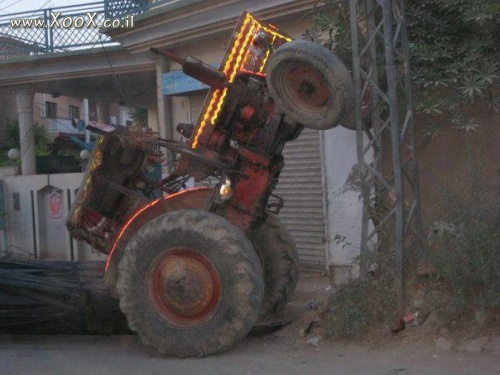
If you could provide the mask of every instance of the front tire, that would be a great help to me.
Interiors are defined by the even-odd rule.
[[[259,259],[252,246],[240,230],[221,217],[201,210],[179,210],[155,218],[141,228],[127,245],[119,266],[117,286],[121,309],[126,315],[130,328],[136,332],[144,343],[154,346],[159,352],[180,357],[209,355],[227,350],[246,336],[258,318],[264,290],[262,270]]]
[[[305,40],[296,40],[280,46],[270,58],[266,66],[266,80],[272,98],[282,109],[285,114],[304,127],[320,130],[330,129],[338,125],[354,109],[354,86],[348,70],[342,61],[331,51],[313,42]]]

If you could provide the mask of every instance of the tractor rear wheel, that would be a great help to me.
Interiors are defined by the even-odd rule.
[[[292,237],[276,215],[272,214],[268,214],[267,221],[256,230],[250,233],[249,237],[256,251],[261,259],[264,275],[265,286],[264,297],[261,310],[260,318],[264,319],[281,312],[290,300],[296,287],[298,276],[298,258],[295,244]]]
[[[180,357],[201,356],[218,353],[228,349],[246,336],[258,318],[264,291],[262,268],[258,257],[249,241],[240,230],[221,217],[201,210],[179,210],[155,218],[143,226],[127,245],[118,267],[117,291],[120,299],[120,306],[127,318],[130,328],[136,332],[144,343],[152,345],[160,352]]]
[[[320,130],[325,130],[337,126],[354,109],[354,86],[348,70],[342,61],[331,51],[313,42],[305,40],[296,40],[280,46],[270,58],[266,66],[266,80],[272,98],[282,109],[285,114],[304,127]]]

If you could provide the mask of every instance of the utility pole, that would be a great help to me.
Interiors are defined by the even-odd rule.
[[[396,262],[396,285],[398,301],[398,310],[402,317],[406,312],[405,271],[405,256],[412,240],[418,240],[421,232],[421,221],[416,140],[410,73],[409,50],[404,4],[404,0],[349,0],[350,21],[352,44],[353,72],[356,100],[356,128],[358,167],[364,205],[361,245],[361,254],[379,250],[383,247],[394,251]],[[370,115],[363,117],[362,106],[368,106]],[[366,272],[362,264],[361,271]]]

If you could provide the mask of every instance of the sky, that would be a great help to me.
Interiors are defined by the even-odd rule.
[[[23,0],[0,0],[0,15],[3,15],[13,13],[29,11],[35,11],[44,8],[56,7],[70,5],[74,5],[84,3],[91,3],[99,1],[99,0],[84,1],[80,0],[37,0],[33,1]]]

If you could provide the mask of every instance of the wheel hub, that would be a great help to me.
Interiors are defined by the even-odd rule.
[[[159,261],[154,269],[153,278],[151,289],[154,299],[161,312],[165,314],[169,320],[179,324],[197,324],[209,319],[216,308],[220,299],[221,288],[219,276],[213,264],[201,254],[190,248],[176,248],[168,251],[166,255]]]
[[[324,111],[330,99],[329,91],[324,78],[318,71],[310,67],[303,65],[298,65],[290,68],[285,74],[284,81],[288,85],[290,90],[288,92],[292,95],[291,99],[295,102],[299,102],[309,110],[316,113]]]

